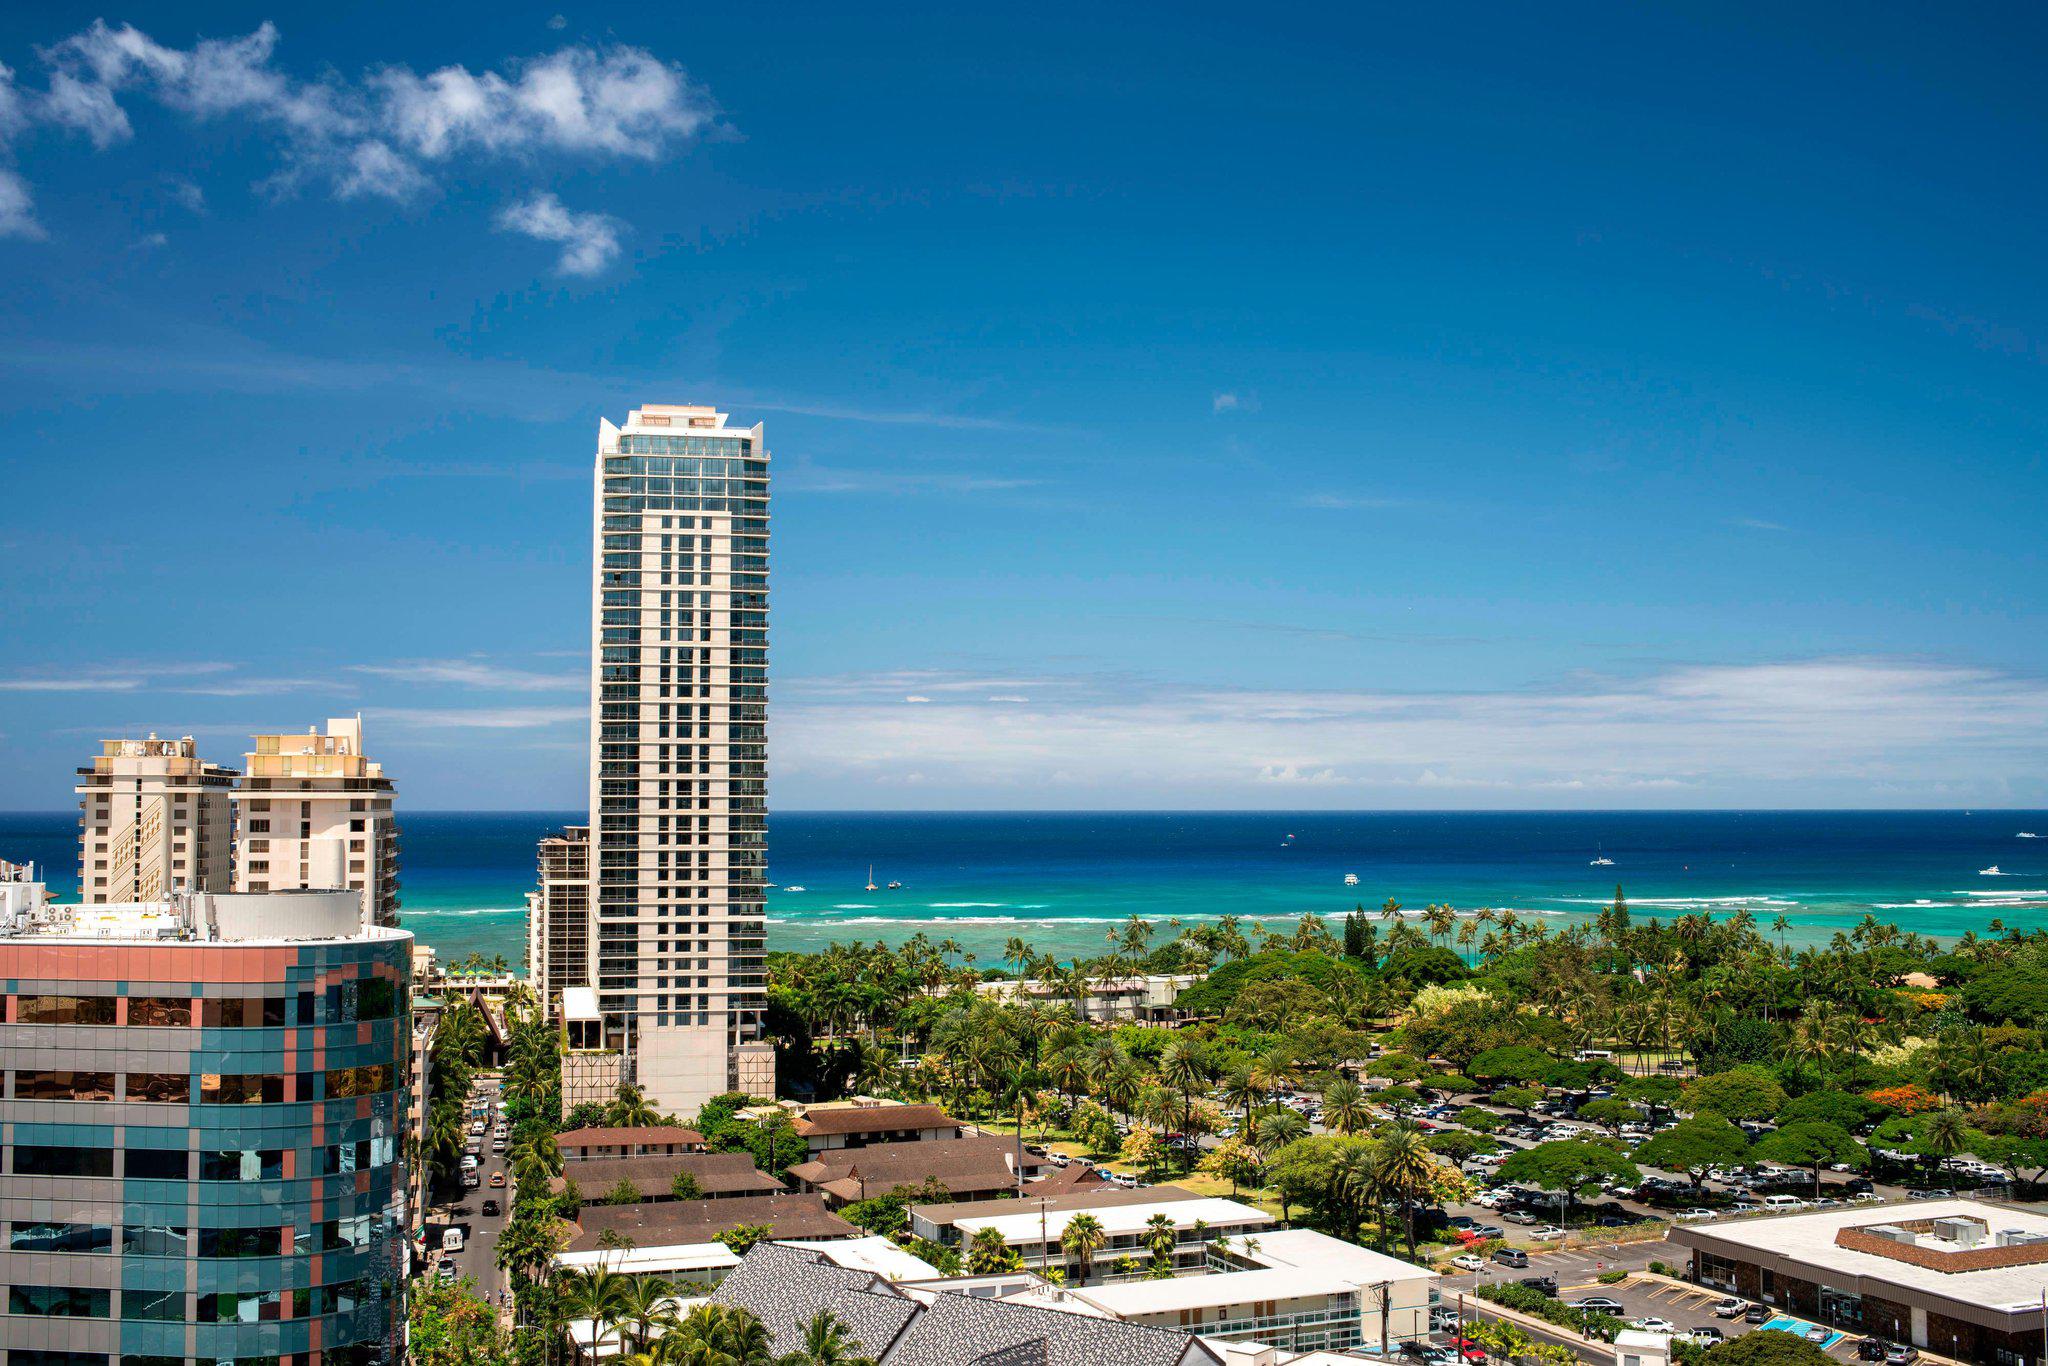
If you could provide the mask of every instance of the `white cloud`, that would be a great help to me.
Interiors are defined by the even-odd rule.
[[[39,240],[47,235],[36,219],[33,210],[33,196],[27,184],[16,172],[0,167],[0,238],[14,237]]]
[[[913,694],[914,695],[906,695],[903,699],[904,703],[915,704],[926,704],[930,703],[932,699],[926,696]]]
[[[426,728],[465,728],[507,730],[528,730],[588,721],[588,710],[582,707],[508,707],[472,709],[377,709],[372,713],[376,719],[407,727]]]
[[[496,221],[499,228],[563,245],[556,269],[564,275],[587,276],[601,272],[620,252],[618,221],[598,212],[576,213],[568,210],[552,192],[540,192],[501,211]]]
[[[380,197],[401,201],[409,199],[427,188],[429,181],[423,173],[383,142],[371,140],[360,143],[347,154],[347,171],[338,178],[335,191],[338,198]]]
[[[588,674],[550,674],[501,666],[478,660],[455,659],[413,661],[388,665],[353,666],[355,672],[406,682],[523,692],[544,691],[579,691],[589,686]]]
[[[165,187],[170,197],[188,211],[195,214],[203,213],[205,209],[205,198],[203,190],[197,183],[183,177],[171,176],[166,178]]]
[[[1314,509],[1348,511],[1386,509],[1404,505],[1404,500],[1379,497],[1316,493],[1304,497],[1301,501],[1304,506]]]
[[[280,31],[268,20],[241,37],[200,39],[188,48],[168,47],[131,25],[99,21],[38,52],[48,72],[45,88],[28,101],[18,95],[9,70],[0,66],[0,139],[31,118],[81,133],[100,150],[135,136],[123,97],[143,94],[196,120],[249,118],[279,140],[282,167],[262,184],[279,192],[319,183],[337,198],[412,199],[432,186],[435,166],[481,154],[529,161],[542,154],[655,161],[715,126],[716,106],[682,67],[635,46],[572,46],[491,72],[450,65],[423,75],[401,65],[381,66],[355,81],[333,72],[310,80],[291,75],[276,62]],[[567,274],[593,274],[617,256],[619,227],[603,214],[567,214],[550,195],[539,195],[508,211],[528,233],[566,244],[559,267]],[[0,230],[29,236],[24,206]],[[26,206],[27,186],[12,174],[13,197]],[[183,201],[196,212],[204,201],[193,185]]]
[[[1008,704],[1028,704],[1030,700],[1027,696],[1011,694],[990,695],[986,700],[991,703]]]
[[[1783,524],[1767,520],[1750,517],[1732,519],[1730,524],[1740,528],[1772,532],[1786,532],[1791,529]]]
[[[138,238],[130,244],[130,251],[146,251],[158,249],[167,245],[169,240],[167,234],[160,232],[152,232]]]
[[[1212,397],[1212,412],[1219,414],[1237,409],[1240,403],[1239,396],[1231,392],[1219,392]]]
[[[992,701],[988,686],[949,690],[928,679],[914,695],[927,705],[903,707],[901,676],[791,681],[776,711],[777,757],[799,767],[805,805],[854,800],[886,774],[911,766],[928,775],[928,788],[962,804],[1028,801],[1227,806],[1274,787],[1332,791],[1331,801],[1351,806],[1431,795],[1455,803],[1467,791],[1510,805],[1665,799],[1691,805],[1860,805],[1922,802],[2040,804],[2048,794],[2048,679],[1981,668],[1869,659],[1819,659],[1781,663],[1685,667],[1633,679],[1584,679],[1552,688],[1471,692],[1294,691],[1175,688],[1118,677],[1044,680],[1033,689],[1048,701],[1028,708]]]

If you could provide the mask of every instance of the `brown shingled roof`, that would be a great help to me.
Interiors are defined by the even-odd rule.
[[[673,1126],[648,1126],[644,1127],[588,1127],[560,1133],[556,1140],[557,1148],[564,1151],[577,1148],[613,1146],[674,1144],[701,1145],[704,1141],[702,1134],[694,1130]]]
[[[879,1106],[846,1106],[811,1110],[805,1117],[794,1122],[795,1131],[802,1136],[835,1135],[951,1127],[957,1129],[964,1126],[934,1105],[883,1105]]]
[[[932,1177],[953,1194],[998,1190],[1015,1183],[1013,1141],[996,1136],[982,1136],[968,1139],[892,1142],[856,1148],[828,1150],[813,1160],[789,1169],[792,1178],[815,1185],[844,1200],[865,1198],[860,1192],[878,1196],[898,1186],[919,1186]],[[1026,1151],[1023,1164],[1027,1177],[1037,1171],[1044,1160]]]
[[[582,1251],[597,1248],[604,1233],[613,1232],[641,1248],[713,1241],[719,1233],[743,1226],[767,1225],[776,1238],[831,1238],[857,1236],[863,1231],[828,1211],[816,1194],[785,1194],[688,1201],[676,1201],[616,1206],[584,1206],[577,1219],[577,1232],[567,1250]]]
[[[600,1200],[623,1180],[631,1183],[643,1197],[668,1198],[677,1172],[688,1171],[706,1196],[777,1193],[783,1190],[782,1182],[757,1169],[748,1153],[684,1153],[581,1160],[566,1167],[565,1175],[550,1180],[551,1193],[560,1194],[567,1178],[573,1178],[584,1200]]]

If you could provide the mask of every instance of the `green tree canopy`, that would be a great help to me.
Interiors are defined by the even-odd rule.
[[[1541,1080],[1556,1065],[1556,1059],[1540,1049],[1526,1045],[1507,1045],[1488,1049],[1472,1058],[1464,1069],[1466,1074],[1482,1081],[1509,1081],[1525,1083]]]
[[[1819,1172],[1822,1166],[1830,1164],[1845,1164],[1861,1168],[1868,1163],[1868,1154],[1863,1145],[1839,1125],[1816,1119],[1783,1126],[1757,1143],[1755,1152],[1766,1159],[1808,1168],[1812,1174],[1815,1194],[1819,1192]]]
[[[1696,1114],[1710,1111],[1730,1121],[1774,1119],[1786,1103],[1785,1092],[1774,1076],[1762,1067],[1745,1065],[1723,1072],[1699,1077],[1684,1085],[1681,1104]]]
[[[1579,1196],[1593,1194],[1602,1182],[1611,1181],[1632,1185],[1640,1181],[1640,1171],[1634,1162],[1603,1145],[1574,1139],[1545,1143],[1523,1150],[1507,1160],[1498,1171],[1502,1182],[1527,1183],[1546,1190],[1564,1193],[1568,1209]]]
[[[1635,1157],[1644,1164],[1686,1175],[1697,1191],[1710,1168],[1747,1161],[1749,1157],[1749,1142],[1741,1130],[1716,1114],[1709,1112],[1685,1121],[1646,1140],[1636,1151]]]

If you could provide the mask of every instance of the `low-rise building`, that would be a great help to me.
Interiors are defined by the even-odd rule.
[[[1096,1211],[1116,1207],[1202,1200],[1207,1197],[1181,1187],[1169,1185],[1140,1188],[1107,1187],[1098,1184],[1066,1188],[1046,1195],[1032,1195],[1024,1205],[1012,1198],[913,1205],[909,1211],[910,1231],[915,1236],[950,1247],[959,1247],[964,1242],[959,1225],[962,1220],[1009,1215],[1027,1209],[1035,1215],[1040,1211]],[[1048,1187],[1057,1178],[1047,1178]]]
[[[1204,979],[1204,974],[1147,974],[1090,979],[1078,1001],[1065,983],[1041,978],[987,980],[977,984],[977,992],[997,1000],[1043,1002],[1058,1000],[1072,1006],[1079,1017],[1096,1022],[1132,1021],[1160,1023],[1181,1019],[1185,1013],[1174,1004],[1182,991]]]
[[[1699,1281],[1778,1308],[1798,1317],[1921,1347],[1951,1358],[1995,1366],[2039,1366],[2043,1359],[2043,1285],[2048,1283],[2048,1216],[2038,1209],[1972,1200],[1939,1200],[1883,1209],[1847,1208],[1674,1226],[1667,1237],[1691,1250],[1691,1271]]]
[[[704,1138],[698,1131],[676,1126],[651,1126],[629,1127],[604,1126],[575,1129],[556,1135],[556,1146],[565,1164],[607,1159],[673,1155],[704,1151]]]
[[[992,1135],[961,1139],[875,1144],[857,1148],[835,1149],[789,1169],[788,1177],[798,1190],[819,1192],[832,1208],[886,1194],[900,1187],[920,1188],[933,1181],[956,1200],[973,1200],[1016,1191],[1045,1171],[1044,1159],[1018,1148],[1013,1141]]]
[[[641,1202],[674,1201],[679,1176],[688,1175],[702,1199],[721,1199],[782,1193],[782,1183],[756,1167],[749,1153],[682,1152],[647,1156],[590,1158],[564,1164],[564,1174],[550,1180],[551,1193],[561,1194],[571,1179],[585,1202],[602,1201],[623,1184],[632,1188]]]
[[[967,1128],[935,1105],[859,1100],[852,1102],[805,1107],[793,1121],[794,1132],[805,1140],[813,1157],[835,1149],[864,1147],[872,1144],[921,1142],[960,1138]]]
[[[955,1219],[952,1225],[962,1241],[970,1244],[982,1229],[993,1229],[1020,1257],[1026,1269],[1061,1268],[1069,1285],[1116,1277],[1115,1262],[1126,1257],[1145,1262],[1152,1256],[1153,1217],[1164,1216],[1176,1233],[1174,1264],[1178,1271],[1205,1266],[1211,1241],[1263,1234],[1279,1222],[1261,1209],[1227,1199],[1205,1197],[1126,1204],[1093,1203],[1054,1209],[1045,1206],[1068,1203],[1049,1199],[1042,1204],[1029,1198],[1006,1201],[1010,1211]],[[1102,1244],[1091,1256],[1086,1279],[1079,1262],[1062,1247],[1062,1235],[1073,1219],[1084,1213],[1094,1217],[1104,1233]]]
[[[702,1200],[649,1202],[626,1205],[584,1205],[578,1215],[566,1251],[583,1251],[621,1246],[644,1250],[716,1241],[719,1235],[740,1228],[767,1228],[771,1236],[784,1239],[824,1239],[860,1236],[864,1231],[829,1211],[817,1195],[787,1193]]]

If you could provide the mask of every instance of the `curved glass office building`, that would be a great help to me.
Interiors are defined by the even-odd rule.
[[[0,989],[4,989],[0,1271],[7,1298],[0,1334],[4,1366],[177,1366],[187,1363],[397,1363],[402,1339],[411,934],[364,925],[359,892],[304,891],[261,894],[187,894],[162,903],[44,907],[39,895],[0,901]]]

